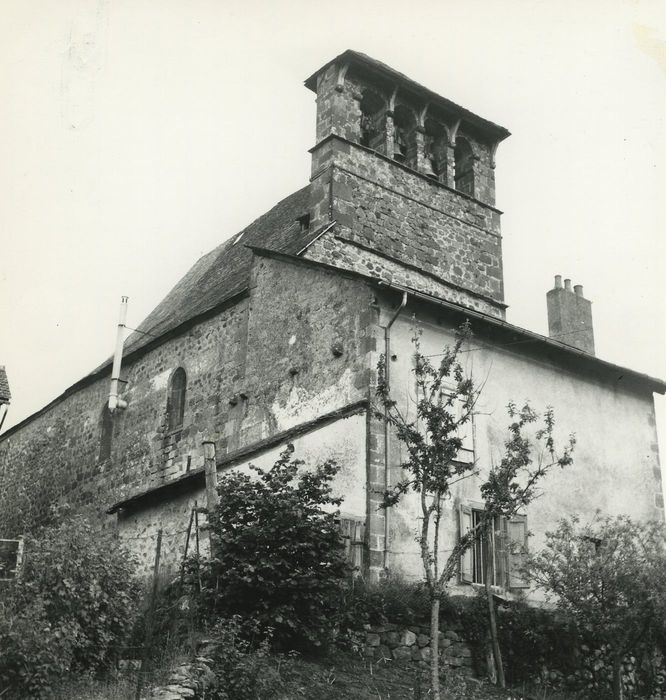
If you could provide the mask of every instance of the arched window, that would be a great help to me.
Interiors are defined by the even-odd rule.
[[[359,143],[364,146],[377,150],[384,151],[385,131],[384,121],[385,117],[385,105],[384,101],[380,95],[371,90],[366,90],[360,102],[360,132]]]
[[[458,138],[456,142],[455,151],[455,188],[459,191],[474,197],[474,170],[473,165],[474,161],[472,149],[466,139]]]
[[[110,458],[111,452],[113,432],[113,416],[109,408],[107,403],[104,404],[101,416],[101,433],[100,440],[99,461],[102,462]]]
[[[182,427],[184,414],[187,382],[185,370],[180,366],[172,375],[169,384],[169,389],[167,401],[167,418],[168,430],[172,431]]]
[[[394,117],[393,152],[392,156],[394,160],[414,168],[415,167],[416,157],[415,119],[413,113],[403,105],[399,105],[395,108]]]

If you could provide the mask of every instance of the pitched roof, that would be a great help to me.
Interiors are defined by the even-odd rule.
[[[187,273],[138,327],[139,332],[132,333],[125,342],[124,351],[126,355],[146,345],[156,336],[160,336],[195,317],[223,303],[248,287],[252,255],[247,245],[259,245],[279,252],[296,254],[316,232],[302,231],[298,218],[308,212],[309,185],[287,197],[236,235],[221,244],[198,260]]]
[[[0,404],[9,403],[11,399],[11,394],[10,390],[7,376],[6,371],[4,366],[0,366]]]

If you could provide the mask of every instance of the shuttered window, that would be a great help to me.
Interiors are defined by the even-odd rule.
[[[493,527],[485,538],[476,541],[463,554],[460,559],[460,581],[466,583],[486,584],[486,565],[489,557],[491,561],[490,584],[503,589],[520,589],[530,587],[522,572],[525,561],[527,541],[527,520],[525,515],[515,515],[510,518],[502,517],[495,517]],[[461,505],[459,511],[460,537],[480,523],[483,511],[467,505]]]
[[[365,532],[365,524],[363,521],[349,518],[340,518],[339,523],[340,534],[345,550],[346,557],[357,573],[362,572],[364,566]]]

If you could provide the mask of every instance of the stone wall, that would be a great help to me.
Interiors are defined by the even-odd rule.
[[[398,661],[429,662],[431,657],[430,638],[430,628],[426,625],[414,625],[403,627],[392,624],[372,627],[365,635],[364,656],[369,659],[379,661],[383,659]],[[462,638],[459,632],[453,629],[440,630],[438,644],[442,662],[448,666],[460,668],[472,673],[472,652],[469,646]]]
[[[102,415],[108,397],[110,368],[58,400],[49,407],[6,432],[0,441],[0,523],[6,537],[45,517],[51,505],[66,502],[78,510],[87,510],[108,522],[105,511],[112,503],[148,486],[157,485],[202,465],[201,440],[212,428],[225,422],[229,398],[233,395],[233,380],[244,360],[244,337],[248,302],[242,301],[137,357],[125,359],[121,376],[126,382],[123,396],[128,402],[127,410],[115,412],[110,458],[100,459]],[[183,427],[168,434],[165,423],[169,377],[178,366],[187,372],[187,390]],[[21,519],[12,515],[21,512]]]
[[[316,147],[313,157],[319,160],[325,169],[313,180],[311,214],[314,228],[336,221],[333,233],[338,240],[349,245],[345,252],[352,258],[335,260],[335,264],[414,288],[503,318],[505,309],[499,212],[494,209],[358,145],[334,137]],[[304,255],[329,263],[318,247],[312,246]]]
[[[21,533],[26,526],[44,519],[51,505],[67,502],[76,511],[89,512],[101,526],[115,526],[116,517],[106,515],[107,508],[132,496],[179,480],[179,487],[167,494],[151,496],[120,511],[120,535],[139,557],[143,570],[153,565],[156,531],[163,529],[162,562],[171,569],[181,560],[189,517],[196,500],[202,507],[201,478],[198,487],[188,475],[203,467],[202,439],[214,439],[219,460],[360,400],[367,400],[375,362],[377,311],[371,305],[373,294],[363,282],[300,263],[262,256],[256,258],[249,297],[138,356],[125,358],[123,373],[128,408],[115,414],[110,458],[100,460],[101,418],[110,387],[107,372],[72,392],[0,438],[0,526],[5,537]],[[354,419],[354,435],[341,435],[330,451],[345,464],[340,476],[353,518],[363,521],[366,516],[365,416]],[[187,391],[183,427],[168,433],[165,423],[169,379],[178,366],[187,372]],[[301,457],[313,460],[313,449]]]

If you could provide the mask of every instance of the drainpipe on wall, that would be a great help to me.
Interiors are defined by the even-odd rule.
[[[408,295],[405,290],[400,304],[384,330],[385,332],[385,382],[387,391],[390,391],[390,365],[391,361],[390,348],[390,331],[393,324],[397,319],[400,313],[406,306]],[[388,491],[390,487],[390,459],[389,441],[388,410],[385,406],[384,411],[384,459],[385,463],[384,472],[385,491]],[[384,548],[383,568],[387,571],[389,564],[389,517],[390,511],[387,507],[384,511],[385,518],[384,537],[385,537]]]

